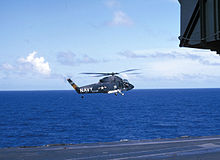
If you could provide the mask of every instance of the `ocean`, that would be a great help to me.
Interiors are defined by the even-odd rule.
[[[126,92],[124,96],[118,95],[119,96],[104,94],[95,94],[87,95],[83,98],[73,90],[63,91],[0,91],[0,148],[6,147],[25,146],[39,146],[49,144],[73,144],[99,142],[107,142],[125,140],[139,140],[163,138],[174,138],[182,136],[201,136],[220,135],[220,89],[157,89],[153,90],[133,90]]]

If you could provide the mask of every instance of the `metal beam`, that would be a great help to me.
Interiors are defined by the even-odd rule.
[[[184,33],[180,38],[180,45],[178,46],[182,47],[188,44],[188,42],[197,23],[200,15],[199,5],[199,1],[198,1],[195,8],[193,13],[188,24],[186,29]]]
[[[216,41],[217,39],[217,23],[216,10],[216,0],[213,0],[213,13],[214,19],[213,17],[214,21],[214,32],[215,36],[214,37]]]
[[[218,32],[218,37],[220,40],[220,31],[219,33],[220,29],[220,4],[219,0],[217,0],[218,6],[218,10],[217,8],[218,12],[218,30],[219,34]],[[216,6],[217,6],[217,5],[216,4]]]
[[[200,27],[201,39],[201,43],[203,46],[206,42],[206,0],[199,0],[200,12]]]

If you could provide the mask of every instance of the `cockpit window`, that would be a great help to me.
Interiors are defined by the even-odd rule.
[[[129,80],[125,79],[123,81],[128,83],[128,81]]]
[[[107,77],[100,79],[100,81],[101,83],[106,82],[110,81],[109,80],[109,77]]]

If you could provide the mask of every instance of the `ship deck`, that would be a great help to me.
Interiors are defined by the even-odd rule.
[[[118,142],[95,143],[81,144],[57,144],[41,146],[31,147],[23,147],[1,148],[0,151],[0,160],[7,160],[11,159],[16,160],[51,160],[49,159],[58,160],[98,160],[112,159],[123,160],[132,160],[136,159],[141,160],[141,159],[148,160],[171,160],[175,159],[182,160],[219,160],[220,154],[220,136],[211,136],[209,137],[199,137],[195,138],[188,137],[184,137],[173,139],[165,139],[147,140],[131,141],[125,140]]]

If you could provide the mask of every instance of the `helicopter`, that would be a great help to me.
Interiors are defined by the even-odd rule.
[[[80,74],[92,75],[96,75],[92,77],[101,77],[105,76],[104,78],[100,79],[98,83],[96,83],[80,87],[78,87],[69,77],[67,80],[70,84],[76,91],[79,94],[83,94],[100,93],[115,94],[117,97],[117,93],[118,94],[124,95],[123,91],[128,91],[134,88],[134,86],[133,85],[129,83],[127,79],[123,79],[116,75],[123,73],[130,72],[137,70],[139,69],[130,69],[128,70],[123,71],[119,72],[103,73],[82,73]],[[140,74],[138,73],[129,73],[132,74]],[[83,96],[82,97],[83,99]]]

